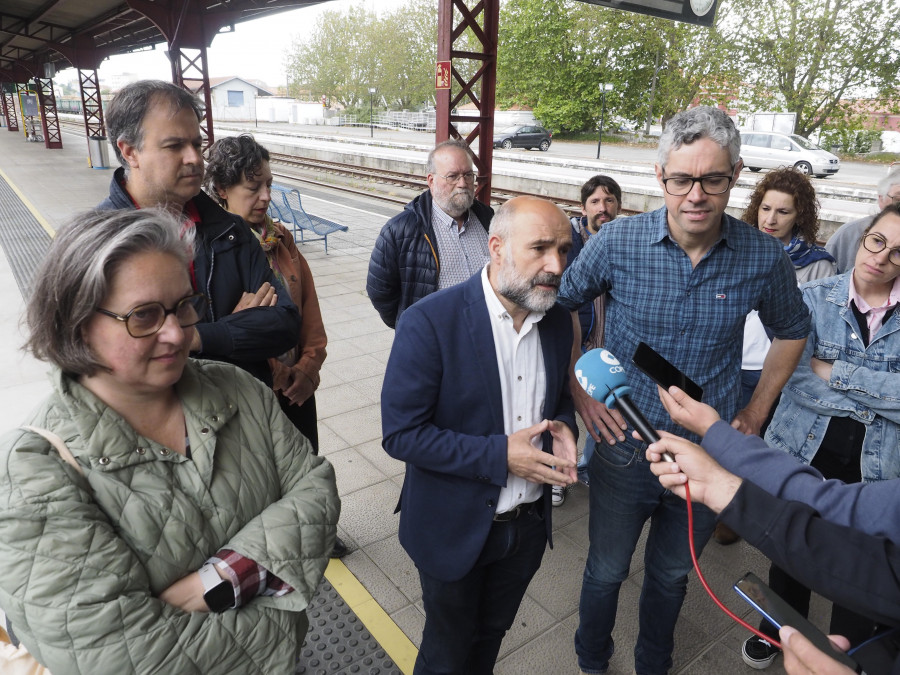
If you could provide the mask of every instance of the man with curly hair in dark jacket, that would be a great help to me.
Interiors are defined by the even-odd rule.
[[[426,166],[428,189],[408,204],[402,212],[388,221],[377,238],[370,260],[366,288],[369,297],[385,324],[393,328],[403,311],[415,302],[435,291],[453,286],[480,272],[488,260],[487,233],[494,210],[474,200],[475,173],[469,148],[463,141],[454,139],[439,143],[429,155]]]

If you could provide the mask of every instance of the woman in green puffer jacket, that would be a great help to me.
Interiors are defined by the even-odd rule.
[[[191,274],[190,230],[180,237],[181,223],[154,209],[85,214],[60,232],[48,251],[28,304],[29,348],[39,358],[54,364],[54,390],[23,427],[0,438],[0,604],[19,639],[54,675],[122,673],[236,673],[292,673],[308,626],[305,610],[324,572],[340,510],[332,466],[312,454],[308,442],[282,413],[272,392],[246,372],[227,364],[188,359],[188,351],[206,301],[193,293]]]

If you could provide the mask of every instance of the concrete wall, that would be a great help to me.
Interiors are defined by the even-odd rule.
[[[595,163],[569,159],[564,160],[529,156],[529,162],[522,162],[521,166],[492,174],[492,187],[494,191],[514,190],[552,197],[568,196],[577,199],[581,186],[587,178],[599,170]],[[410,148],[403,144],[380,143],[374,147],[370,144],[359,146],[350,140],[339,153],[332,148],[301,147],[270,142],[266,144],[270,151],[312,159],[346,163],[357,167],[407,172],[411,175],[425,177],[425,159],[399,159],[396,153],[390,152],[388,148]],[[618,166],[614,172],[623,192],[623,208],[635,212],[644,212],[658,209],[664,205],[662,192],[652,179],[652,170],[640,169],[626,170]],[[727,212],[738,219],[745,209],[753,183],[752,178],[745,182],[739,179],[738,185],[732,192]],[[820,239],[826,239],[842,224],[850,219],[846,214],[833,213],[823,210],[820,214]],[[548,166],[583,171],[583,175],[566,175],[561,171],[553,178],[537,178],[533,176],[536,162],[545,170]],[[378,152],[378,145],[385,148],[386,152]],[[867,201],[863,196],[856,201]]]
[[[321,124],[324,118],[324,108],[320,103],[302,102],[290,97],[263,96],[256,98],[256,109],[257,119],[262,122],[280,122],[298,124]]]

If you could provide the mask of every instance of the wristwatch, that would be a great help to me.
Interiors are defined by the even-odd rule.
[[[207,562],[198,571],[204,590],[204,599],[210,611],[216,613],[220,613],[234,606],[234,589],[231,582],[221,577],[213,564]]]

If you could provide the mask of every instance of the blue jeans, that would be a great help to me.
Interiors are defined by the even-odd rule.
[[[580,668],[587,673],[605,673],[614,650],[612,633],[615,623],[620,585],[628,576],[632,556],[646,519],[652,519],[645,552],[644,578],[639,607],[639,632],[634,652],[635,668],[638,675],[663,675],[671,668],[675,625],[685,596],[688,574],[692,568],[689,545],[685,502],[661,487],[644,456],[645,445],[631,439],[616,445],[598,444],[588,469],[590,481],[589,549],[580,601],[580,623],[575,636],[575,647]],[[702,505],[694,505],[694,540],[698,555],[709,538],[715,526],[715,516]]]
[[[589,479],[587,475],[589,464],[597,444],[593,437],[588,434],[586,437],[585,443],[582,455],[577,464],[577,471],[579,480],[583,482],[589,482]]]
[[[493,524],[482,552],[473,569],[460,580],[451,582],[438,580],[419,570],[426,619],[420,648],[414,669],[414,675],[450,674],[457,675],[488,675],[492,673],[504,635],[511,626],[529,584],[540,565],[547,542],[545,523],[541,515],[542,507],[539,503],[533,513],[526,514],[513,521]]]

